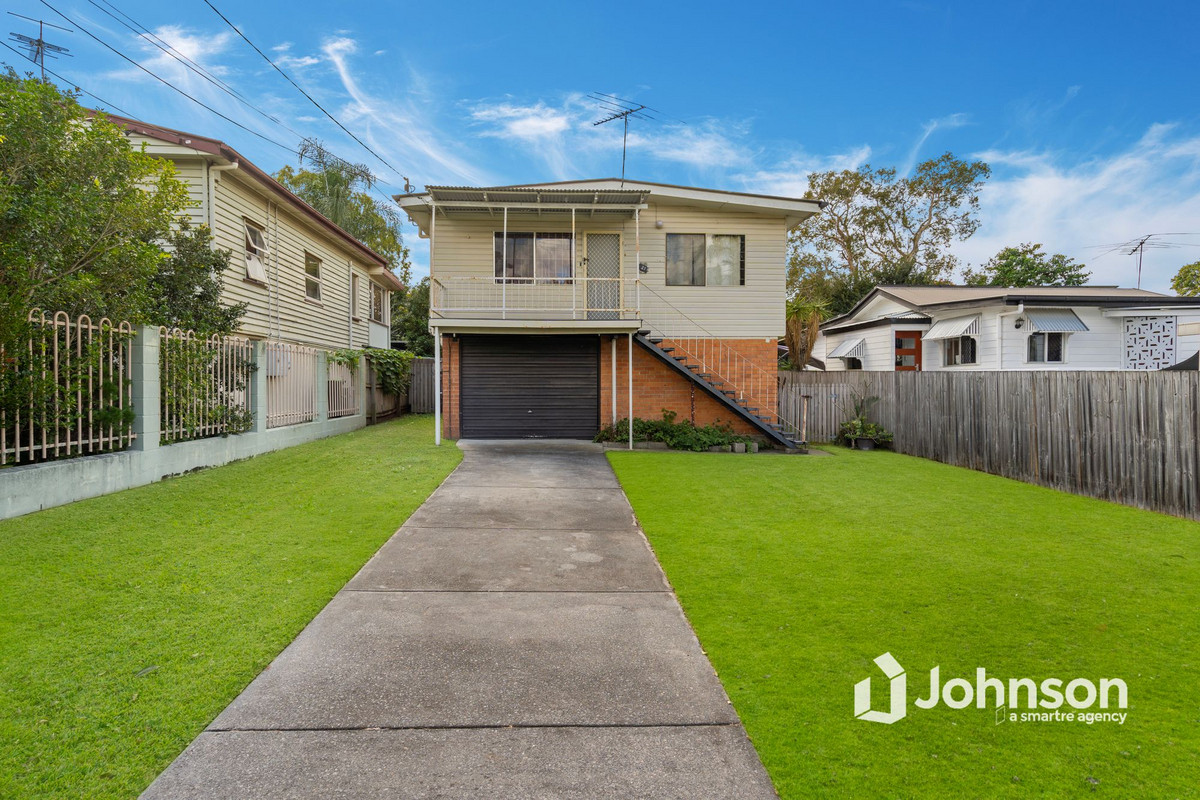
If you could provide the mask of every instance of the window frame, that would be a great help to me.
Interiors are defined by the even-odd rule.
[[[351,270],[350,302],[351,318],[355,321],[361,321],[360,304],[359,296],[361,291],[361,277],[356,271]]]
[[[246,217],[243,217],[243,253],[244,271],[243,280],[262,286],[268,286],[267,259],[271,251],[267,237],[266,227]],[[262,278],[252,273],[251,258],[256,259],[261,269]],[[257,232],[263,243],[261,250],[252,240],[251,231]]]
[[[664,285],[668,287],[711,287],[724,288],[741,287],[746,285],[746,235],[742,233],[702,233],[681,231],[664,234]],[[704,247],[700,250],[705,262],[700,272],[704,281],[699,283],[694,282],[696,271],[694,262],[691,270],[693,282],[686,283],[672,282],[670,264],[668,260],[670,249],[670,238],[682,236],[694,237],[699,236],[704,238]],[[737,282],[731,283],[712,284],[708,282],[708,267],[707,258],[714,237],[735,237],[739,239],[739,250],[737,276]]]
[[[323,260],[306,250],[304,252],[304,294],[305,300],[313,303],[320,304],[323,302],[323,283],[322,272]],[[310,282],[315,283],[317,292],[315,297],[309,293]],[[315,276],[309,272],[310,260],[315,263],[317,271]]]
[[[966,335],[942,340],[943,358],[942,367],[949,368],[964,366],[977,366],[979,362],[978,357],[978,342],[976,336]],[[964,344],[968,339],[972,344],[972,361],[961,360]],[[954,355],[958,355],[959,361],[951,360]]]
[[[573,281],[576,276],[576,235],[568,231],[539,231],[535,230],[513,231],[493,230],[493,276],[496,281],[509,283],[550,284],[561,284]],[[538,241],[568,241],[567,275],[539,275]],[[503,259],[500,242],[516,241],[527,237],[530,242],[529,252],[530,256],[529,275],[503,275],[502,271],[515,269],[516,244],[513,245],[514,259]]]
[[[388,325],[387,313],[389,306],[389,290],[371,280],[369,284],[369,297],[370,301],[369,318],[372,321],[382,325]],[[376,296],[377,292],[379,296],[377,301]]]
[[[1069,334],[1065,332],[1054,332],[1039,331],[1030,333],[1027,337],[1025,356],[1027,364],[1067,364],[1067,345],[1069,338]],[[1059,336],[1059,352],[1060,358],[1056,360],[1049,360],[1050,336]],[[1044,343],[1041,349],[1043,358],[1039,359],[1032,358],[1031,348],[1036,337],[1044,337]]]

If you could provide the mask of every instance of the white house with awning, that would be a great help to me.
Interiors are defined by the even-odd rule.
[[[893,371],[974,370],[1149,370],[1171,367],[1200,351],[1200,298],[1174,297],[1144,290],[1102,286],[1050,287],[877,286],[848,313],[824,323],[814,356],[823,360],[827,371],[856,370]]]

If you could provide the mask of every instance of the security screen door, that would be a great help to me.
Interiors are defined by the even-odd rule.
[[[619,233],[586,233],[585,238],[585,259],[586,263],[588,315],[589,319],[619,319],[620,289],[620,248],[621,237]]]

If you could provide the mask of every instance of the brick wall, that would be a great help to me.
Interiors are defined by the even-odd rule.
[[[689,420],[700,426],[723,422],[731,424],[738,434],[759,435],[759,431],[677,372],[635,343],[633,349],[634,417],[646,419],[660,419],[664,409],[676,411],[678,421]],[[600,351],[600,422],[603,427],[613,422],[612,340],[616,341],[616,420],[629,416],[628,387],[628,338],[601,336]],[[752,398],[759,409],[774,410],[776,401],[775,381],[762,376],[774,376],[777,366],[776,344],[774,340],[752,339],[732,340],[721,340],[763,370],[745,370],[747,375],[754,374],[762,396]],[[442,389],[443,437],[453,439],[460,436],[460,399],[459,342],[448,335],[442,338]],[[745,380],[744,376],[728,368],[730,380]]]
[[[457,439],[460,433],[460,400],[459,341],[449,336],[442,336],[442,434],[444,438]]]
[[[633,347],[633,416],[645,419],[660,419],[664,409],[675,411],[677,420],[689,420],[699,426],[723,422],[730,423],[737,433],[756,435],[761,433],[725,406],[647,351],[635,343]],[[743,369],[746,375],[756,375],[760,395],[752,398],[757,408],[775,410],[776,386],[773,379],[763,378],[763,373],[773,378],[777,369],[776,342],[759,339],[721,340],[763,370]],[[600,416],[603,426],[613,423],[612,364],[611,338],[605,336],[601,345]],[[616,420],[629,416],[628,383],[628,337],[618,336],[616,340]],[[745,381],[745,376],[731,372],[730,380]]]

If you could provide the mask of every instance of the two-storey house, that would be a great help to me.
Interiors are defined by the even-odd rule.
[[[821,209],[817,201],[674,186],[633,180],[603,179],[501,187],[434,187],[395,198],[430,243],[431,311],[439,373],[438,436],[473,438],[545,437],[592,438],[601,426],[631,417],[657,419],[666,411],[698,425],[720,422],[788,446],[791,442],[776,413],[777,339],[783,331],[788,232]]]

